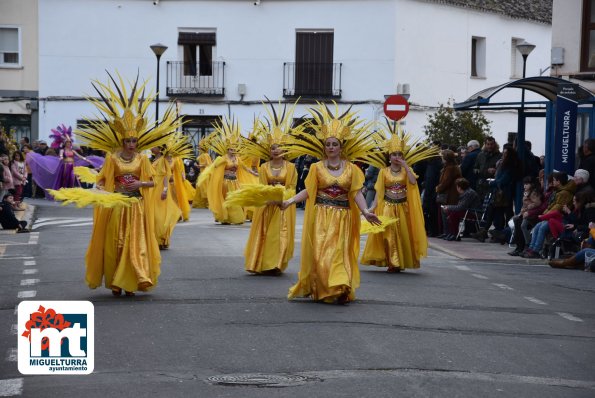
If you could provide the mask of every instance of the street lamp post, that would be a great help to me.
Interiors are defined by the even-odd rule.
[[[525,89],[522,87],[521,98],[521,104],[518,117],[517,140],[517,145],[518,157],[522,168],[525,164],[525,130],[526,122],[524,110]],[[523,57],[523,69],[522,78],[525,79],[526,69],[526,61],[528,56],[536,46],[525,41],[524,41],[516,45],[516,47]],[[522,203],[522,181],[517,185],[516,204],[516,209],[520,210]]]
[[[156,56],[157,60],[156,88],[156,97],[155,99],[156,103],[155,120],[157,126],[159,117],[159,87],[160,79],[159,81],[160,59],[162,54],[166,51],[168,47],[162,44],[158,43],[150,46],[151,50],[153,51]]]

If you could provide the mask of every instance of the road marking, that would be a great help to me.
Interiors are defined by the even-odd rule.
[[[557,312],[557,314],[566,319],[571,321],[578,322],[583,322],[583,320],[571,314],[562,312]]]
[[[19,378],[17,379],[12,379],[0,380],[0,397],[8,397],[13,396],[22,395],[23,387],[23,378]]]
[[[547,305],[547,303],[536,298],[528,296],[523,297],[527,300],[536,304],[543,305]]]
[[[88,217],[81,218],[69,218],[65,219],[63,218],[49,219],[35,222],[31,230],[35,230],[38,228],[46,226],[64,224],[72,223],[87,222],[92,222],[93,219]]]
[[[18,357],[18,352],[16,348],[10,348],[7,353],[7,355],[6,360],[10,362],[16,362]]]
[[[30,275],[35,274],[39,271],[36,269],[24,269],[22,273],[25,275]]]
[[[18,298],[32,298],[36,296],[37,292],[34,290],[32,291],[19,291],[17,295]]]
[[[26,260],[28,261],[24,261],[24,266],[31,266],[36,265],[36,261],[34,260]]]
[[[3,256],[6,250],[6,245],[0,245],[0,256]]]
[[[30,259],[34,257],[26,256],[18,256],[16,257],[0,257],[0,260],[13,260],[26,259]]]
[[[80,223],[64,225],[58,225],[58,227],[64,228],[75,227],[82,226],[86,226],[93,225],[93,222],[83,222],[85,223]]]
[[[483,275],[479,274],[470,274],[473,276],[479,279],[489,279],[489,278]]]
[[[464,271],[468,271],[472,270],[467,266],[461,265],[456,265],[455,267],[460,270]]]
[[[500,288],[504,290],[514,290],[513,288],[505,284],[503,284],[493,283],[493,285]]]
[[[38,279],[22,279],[20,283],[21,286],[31,286],[36,284],[40,282],[40,280]]]

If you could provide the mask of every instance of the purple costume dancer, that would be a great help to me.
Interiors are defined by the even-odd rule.
[[[80,183],[74,173],[74,166],[86,166],[90,165],[98,169],[102,167],[104,161],[104,157],[94,156],[85,157],[76,152],[72,147],[72,128],[61,125],[56,129],[52,129],[53,134],[51,136],[54,140],[51,146],[54,150],[58,150],[59,156],[42,155],[34,152],[29,152],[26,157],[26,161],[31,170],[33,179],[37,185],[45,190],[49,188],[56,190],[63,188],[79,187]],[[52,199],[50,195],[46,193],[46,198]]]

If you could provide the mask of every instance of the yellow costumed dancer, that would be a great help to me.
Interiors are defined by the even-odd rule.
[[[212,164],[212,160],[208,150],[208,137],[203,138],[198,145],[199,155],[196,161],[196,165],[198,166],[199,170],[199,174],[204,172],[207,167]],[[197,182],[196,189],[194,198],[192,204],[192,208],[208,208],[207,188],[208,184],[208,180],[206,180],[200,187]]]
[[[260,158],[248,153],[242,153],[240,157],[244,165],[254,173],[246,173],[246,181],[243,181],[242,184],[259,184],[259,177],[258,172],[260,165]],[[255,118],[253,123],[253,127],[246,141],[244,140],[245,145],[258,142],[259,136],[263,134],[260,130],[260,121]],[[244,208],[247,221],[252,221],[255,208],[251,207]]]
[[[302,235],[301,264],[297,283],[289,290],[289,298],[310,296],[315,300],[344,304],[355,299],[355,289],[359,286],[360,278],[357,260],[359,255],[360,237],[360,210],[369,223],[380,224],[378,218],[366,209],[366,203],[361,191],[364,180],[363,172],[351,161],[369,161],[376,145],[370,126],[357,119],[349,110],[339,116],[336,103],[334,115],[325,105],[319,104],[318,108],[311,110],[312,120],[305,128],[315,130],[316,136],[306,133],[295,134],[296,139],[287,146],[288,156],[307,154],[323,160],[311,165],[310,170],[305,182],[305,189],[292,198],[283,202],[282,209],[307,198]]]
[[[244,251],[246,271],[258,274],[281,274],[287,267],[289,260],[293,257],[296,214],[295,206],[282,211],[277,204],[271,204],[255,209],[249,237]],[[248,141],[242,149],[242,154],[249,158],[268,160],[259,168],[259,179],[261,184],[268,185],[281,185],[294,194],[297,182],[297,172],[294,164],[283,158],[284,152],[281,146],[288,133],[301,131],[301,128],[292,129],[294,105],[287,113],[285,108],[280,119],[271,103],[271,111],[267,107],[268,116],[267,125],[261,124],[262,133],[254,135],[255,139]]]
[[[194,197],[195,193],[195,190],[187,179],[186,180],[183,158],[191,156],[192,149],[189,143],[186,143],[188,150],[186,155],[174,157],[173,169],[172,170],[173,179],[172,183],[175,194],[174,198],[182,214],[182,221],[189,221],[191,207],[190,204],[190,199]]]
[[[172,169],[173,159],[169,156],[164,156],[160,149],[156,147],[151,149],[155,156],[153,163],[155,188],[152,191],[152,196],[151,200],[155,206],[155,232],[159,247],[159,249],[169,249],[170,238],[177,223],[181,216],[181,212],[174,199],[172,191],[169,182],[172,177]]]
[[[410,137],[401,131],[395,131],[392,123],[387,121],[391,137],[383,141],[380,145],[389,156],[389,166],[381,167],[375,186],[376,196],[371,206],[377,216],[396,219],[396,222],[388,226],[382,233],[369,234],[361,260],[362,264],[388,267],[387,272],[399,272],[407,268],[419,268],[421,258],[426,256],[428,243],[424,226],[424,219],[416,177],[411,168],[416,162],[438,154],[438,149],[415,142],[409,143]]]
[[[97,187],[109,192],[118,192],[131,197],[136,197],[140,200],[130,206],[111,209],[95,208],[93,229],[86,257],[86,282],[90,288],[98,288],[102,283],[118,297],[124,289],[127,295],[133,295],[135,290],[146,291],[157,286],[161,259],[154,229],[154,202],[148,199],[150,189],[154,186],[153,173],[150,160],[140,151],[166,143],[169,135],[179,127],[180,123],[174,108],[170,106],[159,123],[148,123],[146,116],[147,109],[154,100],[154,95],[144,95],[144,84],[138,87],[138,78],[129,93],[121,77],[118,84],[110,75],[111,83],[105,84],[96,81],[93,85],[102,100],[90,99],[102,114],[102,120],[96,117],[89,119],[87,127],[75,132],[88,147],[108,152],[103,168],[97,177]]]
[[[211,176],[207,188],[207,192],[209,207],[213,214],[216,222],[223,224],[243,224],[245,217],[245,213],[243,208],[238,206],[232,206],[226,207],[223,204],[228,192],[234,191],[239,189],[242,183],[246,183],[247,179],[247,173],[256,175],[257,174],[245,166],[241,161],[238,155],[239,148],[243,139],[240,134],[240,129],[239,125],[225,118],[222,122],[214,125],[215,130],[212,134],[213,136],[210,141],[212,149],[220,156],[215,160],[211,166],[211,170],[206,172]]]

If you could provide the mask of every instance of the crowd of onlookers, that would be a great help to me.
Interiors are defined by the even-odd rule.
[[[482,147],[476,139],[469,141],[466,148],[451,148],[443,145],[440,156],[415,165],[414,169],[418,175],[428,236],[454,241],[467,237],[483,242],[507,243],[514,248],[508,255],[529,258],[552,258],[555,249],[567,257],[581,249],[581,244],[588,239],[595,220],[595,139],[587,139],[579,149],[577,155],[577,167],[572,176],[558,170],[544,177],[544,158],[535,156],[531,150],[531,143],[526,141],[521,158],[513,144],[506,143],[501,150],[494,137],[486,137]],[[515,210],[515,199],[519,195],[520,208]]]

